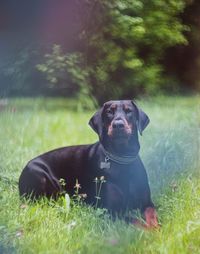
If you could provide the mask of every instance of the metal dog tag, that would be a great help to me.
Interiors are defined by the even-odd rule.
[[[100,164],[100,168],[103,169],[110,169],[110,162],[101,162]]]
[[[100,169],[110,169],[110,165],[109,158],[107,157],[105,157],[105,161],[100,163]]]

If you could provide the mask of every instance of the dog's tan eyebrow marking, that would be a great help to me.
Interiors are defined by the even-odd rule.
[[[117,107],[117,105],[115,104],[113,104],[109,107],[112,109],[116,109]]]
[[[123,109],[127,110],[125,109],[130,109],[130,105],[126,104],[123,105]]]

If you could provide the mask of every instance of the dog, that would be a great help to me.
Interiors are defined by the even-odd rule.
[[[43,154],[33,159],[26,165],[21,174],[19,181],[19,195],[36,199],[42,196],[55,198],[64,190],[60,180],[63,179],[67,183],[64,187],[65,191],[70,195],[74,195],[75,190],[74,186],[81,188],[81,192],[87,195],[85,201],[89,204],[94,205],[98,203],[98,207],[106,208],[111,214],[123,214],[128,210],[139,209],[146,220],[145,227],[150,228],[158,227],[157,214],[151,197],[147,174],[143,164],[139,156],[140,145],[138,139],[138,133],[142,134],[143,131],[149,123],[149,117],[132,100],[121,100],[117,101],[109,101],[104,104],[101,109],[94,114],[88,123],[99,136],[99,141],[95,144],[71,146],[56,149]]]

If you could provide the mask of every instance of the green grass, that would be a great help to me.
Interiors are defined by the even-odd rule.
[[[141,155],[148,172],[153,198],[157,208],[160,222],[162,226],[159,231],[145,232],[119,220],[113,222],[101,211],[83,205],[73,204],[69,212],[65,208],[64,202],[60,201],[56,203],[50,202],[44,199],[34,204],[19,202],[17,182],[22,169],[28,160],[39,154],[54,148],[69,145],[95,142],[97,138],[95,134],[89,127],[87,123],[93,112],[82,112],[80,106],[77,112],[75,102],[62,99],[15,99],[9,100],[8,105],[0,111],[0,253],[70,253],[92,253],[118,253],[153,253],[200,253],[200,156],[200,108],[199,97],[158,97],[139,101],[138,103],[150,117],[151,123],[140,139],[141,145]]]

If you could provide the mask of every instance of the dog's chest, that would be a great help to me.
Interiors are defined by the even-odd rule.
[[[131,172],[133,169],[132,165],[127,165],[119,164],[109,160],[102,162],[101,160],[99,163],[99,174],[105,178],[105,181],[110,182],[124,189],[124,188],[127,189],[127,188],[130,184],[133,181]]]
[[[133,165],[115,165],[117,164],[111,162],[110,167],[109,169],[104,169],[102,172],[103,177],[104,175],[105,180],[105,184],[103,188],[105,190],[106,196],[108,195],[111,199],[112,200],[112,193],[114,193],[115,197],[115,199],[124,209],[130,206],[135,203],[135,200],[137,202],[138,191],[136,179],[134,179],[134,172],[131,172],[134,170]]]
[[[135,173],[134,173],[137,167],[136,163],[134,162],[126,164],[124,163],[118,163],[106,157],[104,153],[100,152],[95,158],[93,161],[93,164],[91,168],[93,168],[92,172],[94,172],[89,176],[93,178],[93,182],[95,182],[94,179],[99,179],[97,180],[103,179],[103,186],[107,187],[106,186],[106,185],[111,183],[111,184],[116,186],[116,188],[120,190],[120,192],[124,193],[124,195],[129,195],[133,192],[134,188],[135,184],[136,185],[134,177]]]

